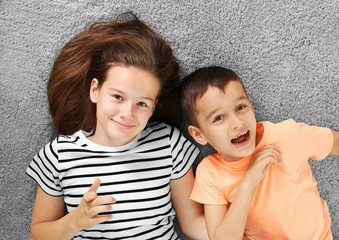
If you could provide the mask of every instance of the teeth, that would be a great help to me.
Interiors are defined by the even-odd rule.
[[[247,131],[242,134],[231,139],[233,140],[234,139],[235,140],[242,136],[247,134],[249,132]]]

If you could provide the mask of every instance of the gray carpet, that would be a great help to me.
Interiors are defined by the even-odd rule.
[[[231,68],[237,72],[243,80],[254,105],[258,121],[269,120],[275,122],[290,118],[310,124],[329,127],[339,131],[339,2],[335,0],[266,1],[262,0],[179,1],[109,0],[84,0],[80,1],[62,0],[47,1],[35,0],[0,0],[0,123],[0,178],[0,212],[0,239],[30,239],[29,226],[36,184],[23,173],[35,153],[51,139],[53,132],[46,103],[45,88],[53,60],[59,48],[74,35],[96,20],[114,19],[120,12],[133,11],[142,20],[154,27],[171,45],[180,63],[182,76],[199,67],[214,64],[218,64]],[[321,196],[327,201],[331,213],[334,238],[339,240],[339,157],[329,156],[324,161],[311,163]]]

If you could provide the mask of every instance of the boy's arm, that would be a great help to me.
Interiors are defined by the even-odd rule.
[[[182,231],[188,236],[193,239],[198,240],[207,240],[208,238],[205,222],[204,214],[202,205],[197,203],[193,201],[189,198],[193,187],[194,181],[194,177],[192,167],[186,174],[186,175],[179,179],[170,181],[171,193],[171,200],[178,220]]]
[[[339,132],[337,131],[332,131],[334,139],[334,141],[332,149],[330,153],[334,155],[335,155],[339,156]]]
[[[205,215],[207,228],[210,240],[219,239],[227,239],[229,240],[236,239],[238,240],[243,238],[244,232],[247,216],[247,214],[253,192],[254,188],[251,184],[246,184],[245,181],[242,181],[238,188],[236,195],[228,210],[226,205],[204,205]]]
[[[253,192],[256,186],[266,174],[269,168],[272,163],[277,164],[281,159],[280,152],[278,148],[272,145],[268,145],[264,147],[254,155],[250,165],[244,177],[239,185],[235,196],[231,204],[227,210],[227,206],[209,205],[204,205],[206,222],[209,238],[213,240],[221,240],[225,239],[229,240],[234,239],[242,239],[246,223],[247,215]]]

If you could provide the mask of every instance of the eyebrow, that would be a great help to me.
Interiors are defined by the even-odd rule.
[[[248,100],[248,97],[246,96],[242,96],[238,98],[234,101],[247,100]]]
[[[126,95],[126,93],[118,89],[113,88],[109,88],[109,91],[113,91],[123,95]],[[140,97],[141,99],[148,100],[152,102],[156,100],[150,97]]]
[[[215,109],[206,116],[206,120],[207,120],[219,110],[219,108],[217,108]],[[246,96],[241,96],[235,100],[235,102],[243,100],[248,100],[248,97]]]

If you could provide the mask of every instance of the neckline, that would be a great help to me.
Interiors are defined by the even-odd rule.
[[[134,140],[126,144],[119,146],[105,146],[95,143],[89,139],[87,138],[92,134],[89,132],[85,132],[87,131],[80,130],[77,134],[80,138],[82,142],[82,143],[87,144],[90,148],[94,148],[95,150],[112,151],[121,151],[130,149],[135,147],[137,144],[140,137],[140,133],[138,134]]]
[[[220,154],[216,154],[218,160],[224,165],[233,170],[238,171],[246,171],[251,162],[253,155],[261,149],[267,141],[266,140],[268,135],[268,131],[267,124],[264,122],[257,122],[256,139],[261,131],[262,135],[261,138],[259,142],[255,148],[252,154],[241,159],[237,161],[230,162],[223,159]]]

